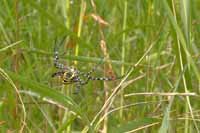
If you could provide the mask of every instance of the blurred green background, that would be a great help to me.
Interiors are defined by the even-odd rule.
[[[0,132],[64,132],[68,133],[75,132],[102,132],[106,133],[137,132],[183,133],[196,132],[200,131],[199,102],[200,80],[199,65],[200,19],[198,14],[200,13],[200,0],[138,0],[0,0]],[[78,94],[73,94],[75,87],[73,84],[67,85],[62,84],[61,79],[50,77],[53,73],[59,70],[54,67],[53,62],[55,45],[61,41],[65,37],[64,43],[59,45],[59,51],[60,61],[67,66],[72,66],[82,72],[87,72],[91,70],[96,66],[98,67],[92,75],[95,77],[122,77],[120,79],[108,82],[104,81],[91,81],[82,87]]]

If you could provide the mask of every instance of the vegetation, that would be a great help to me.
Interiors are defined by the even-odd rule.
[[[162,133],[171,132],[183,133],[200,132],[199,101],[200,84],[199,47],[200,35],[199,0],[110,0],[11,0],[0,0],[0,17],[0,132],[64,132],[68,133],[75,132],[102,132],[106,133],[137,132],[158,132]],[[82,85],[78,94],[74,94],[76,87],[74,83],[70,84],[63,84],[60,77],[56,77],[52,78],[52,74],[58,71],[54,66],[54,49],[57,44],[60,62],[68,66],[72,66],[81,72],[88,72],[94,68],[96,68],[92,75],[95,77],[112,77],[113,81],[90,81],[87,85]],[[64,42],[60,43],[63,38],[65,38]]]

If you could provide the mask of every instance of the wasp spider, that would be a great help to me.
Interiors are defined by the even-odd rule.
[[[52,77],[61,77],[63,84],[75,84],[76,88],[76,93],[80,90],[81,86],[86,85],[89,81],[93,80],[108,81],[112,81],[116,79],[112,77],[93,77],[91,74],[96,71],[96,67],[94,67],[91,71],[84,73],[86,72],[82,72],[75,68],[70,66],[67,66],[59,62],[59,54],[57,50],[58,49],[54,49],[54,66],[60,70],[52,74]]]

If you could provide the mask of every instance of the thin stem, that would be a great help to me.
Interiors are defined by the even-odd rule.
[[[121,54],[122,58],[122,62],[126,61],[125,60],[125,51],[126,53],[125,49],[126,45],[125,43],[126,37],[126,33],[127,32],[123,32],[122,41],[122,56]],[[128,6],[127,1],[125,1],[124,4],[124,12],[123,27],[123,31],[125,31],[126,27],[127,19],[127,4]],[[124,100],[123,95],[124,91],[122,89],[121,93],[120,102],[120,106],[123,106]],[[121,75],[124,75],[125,71],[125,69],[124,65],[122,65],[121,70]],[[123,109],[121,109],[120,112],[120,118],[124,117],[123,116]]]

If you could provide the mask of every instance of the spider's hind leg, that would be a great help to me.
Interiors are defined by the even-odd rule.
[[[88,79],[85,81],[84,81],[81,79],[79,78],[81,77],[77,78],[77,82],[75,84],[75,88],[76,86],[74,94],[77,94],[80,90],[82,86],[88,83],[89,79]]]
[[[78,94],[80,90],[81,86],[81,84],[80,83],[76,83],[75,86],[76,87],[74,92],[72,93],[74,94]]]

